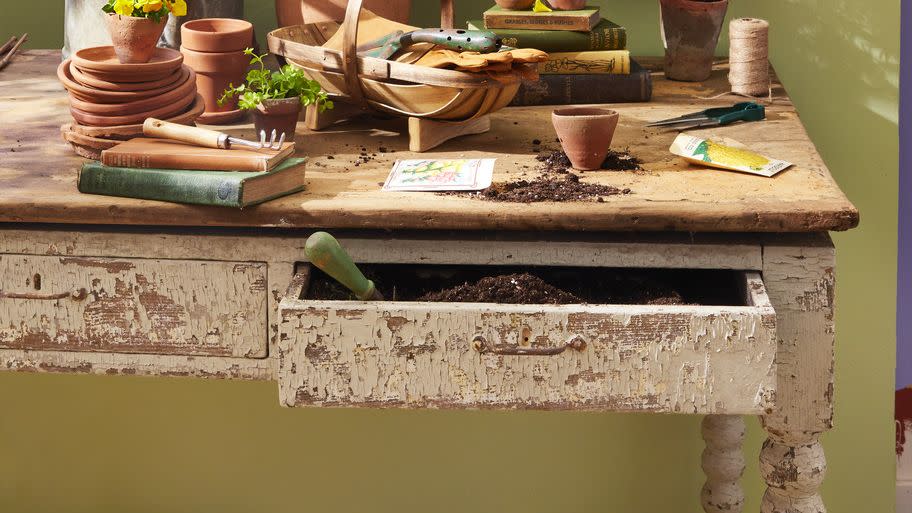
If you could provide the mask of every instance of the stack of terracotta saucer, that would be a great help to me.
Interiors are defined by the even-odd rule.
[[[70,109],[74,122],[61,126],[62,134],[78,154],[91,158],[98,158],[102,150],[110,148],[121,141],[142,135],[142,124],[146,118],[152,117],[182,124],[192,124],[204,110],[204,103],[197,93],[195,72],[183,63],[183,57],[179,52],[165,48],[157,48],[148,64],[123,64],[118,61],[111,45],[80,50],[58,67],[58,77],[69,92]]]

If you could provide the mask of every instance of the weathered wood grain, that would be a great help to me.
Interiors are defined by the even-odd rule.
[[[760,419],[769,436],[763,446],[760,456],[760,471],[768,486],[760,507],[763,513],[821,513],[826,510],[819,490],[826,472],[826,461],[819,437],[833,426],[835,329],[834,325],[835,269],[834,249],[827,235],[812,237],[780,236],[764,246],[764,276],[771,300],[777,312],[779,345],[776,359],[778,368],[778,386],[775,408]]]
[[[383,123],[371,118],[318,133],[299,127],[299,152],[310,153],[307,191],[247,209],[239,210],[80,194],[76,189],[76,170],[82,162],[58,136],[58,126],[69,121],[65,93],[53,74],[60,54],[49,51],[26,51],[11,64],[0,81],[0,117],[18,128],[0,132],[0,222],[29,222],[138,225],[293,227],[329,229],[399,229],[740,232],[807,232],[850,229],[858,223],[858,212],[836,185],[801,124],[794,108],[786,101],[769,106],[767,121],[700,131],[700,135],[734,140],[771,156],[795,162],[796,166],[773,179],[692,167],[667,152],[676,133],[646,129],[646,123],[708,107],[731,104],[731,99],[697,100],[729,89],[724,70],[718,70],[707,84],[672,83],[657,77],[653,103],[613,105],[622,115],[613,146],[629,149],[644,161],[645,172],[584,173],[582,180],[631,189],[631,194],[609,197],[602,203],[587,202],[518,204],[495,203],[454,196],[379,191],[395,159],[420,157],[408,151],[405,121]],[[507,108],[491,116],[492,130],[445,143],[434,152],[441,157],[498,157],[496,181],[517,180],[537,165],[532,140],[545,141],[544,147],[556,148],[548,107]],[[355,168],[362,148],[378,156]],[[249,125],[228,131],[246,137],[253,135]]]
[[[758,277],[749,286],[754,302],[750,307],[599,305],[568,305],[564,306],[305,301],[285,299],[280,306],[281,327],[278,345],[280,402],[287,405],[410,407],[577,409],[693,413],[760,413],[769,408],[775,391],[775,314],[766,299]],[[553,349],[579,337],[586,347],[550,356],[510,356],[480,353],[473,345],[479,335],[487,345]]]
[[[267,296],[266,264],[261,263],[215,262],[14,255],[0,255],[0,288],[7,297],[0,296],[0,348],[248,357],[266,356]],[[72,290],[83,290],[78,298],[37,299]]]

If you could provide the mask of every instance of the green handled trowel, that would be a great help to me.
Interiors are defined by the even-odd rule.
[[[352,292],[361,300],[372,300],[381,301],[385,299],[377,290],[373,282],[367,279],[354,263],[351,257],[333,236],[325,232],[316,232],[309,237],[305,244],[305,253],[311,263],[333,278]]]
[[[361,45],[357,49],[358,53],[365,56],[383,59],[388,59],[400,50],[418,43],[432,43],[456,51],[476,51],[480,53],[490,53],[498,51],[502,45],[501,41],[495,33],[487,31],[452,29],[423,29],[406,33],[400,30]]]

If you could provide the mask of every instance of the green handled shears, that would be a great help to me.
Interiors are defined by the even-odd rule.
[[[713,108],[695,113],[647,124],[651,127],[664,127],[685,130],[692,128],[727,125],[737,121],[751,122],[765,119],[765,106],[752,102],[742,102],[731,107]]]

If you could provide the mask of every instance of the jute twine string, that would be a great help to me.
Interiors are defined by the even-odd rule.
[[[739,18],[731,21],[730,25],[729,78],[732,93],[739,95],[754,96],[772,95],[771,90],[769,67],[769,23],[765,20],[753,18]]]

